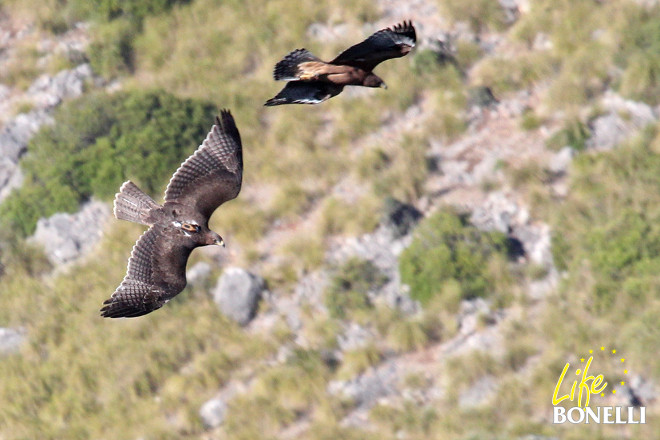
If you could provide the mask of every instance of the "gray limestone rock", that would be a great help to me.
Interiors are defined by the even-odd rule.
[[[86,63],[78,66],[73,69],[60,71],[55,76],[45,75],[40,76],[28,89],[27,94],[38,108],[50,108],[59,105],[64,99],[73,98],[79,96],[83,93],[85,82],[93,77],[93,73],[90,65]]]
[[[606,110],[605,114],[593,120],[590,125],[592,135],[586,144],[587,148],[601,150],[609,150],[628,139],[640,130],[650,124],[654,124],[658,119],[656,112],[649,106],[645,103],[627,100],[612,92],[607,92],[601,103]]]
[[[13,188],[19,187],[22,182],[22,174],[18,166],[19,159],[25,154],[30,140],[43,124],[52,123],[51,110],[65,99],[77,97],[82,94],[85,82],[93,77],[93,73],[89,64],[82,64],[73,69],[61,71],[54,76],[43,75],[33,82],[25,94],[26,98],[32,102],[36,109],[26,113],[19,114],[7,123],[0,131],[0,201],[7,197]],[[0,96],[8,94],[6,88],[0,88]]]
[[[199,412],[203,424],[206,429],[211,429],[216,428],[222,424],[226,418],[229,400],[235,396],[240,390],[240,386],[233,382],[231,382],[218,393],[217,396],[209,400],[202,405]]]
[[[205,428],[210,429],[218,427],[224,422],[227,409],[227,403],[222,399],[218,397],[217,398],[213,398],[204,403],[200,409],[199,413]]]
[[[478,380],[470,387],[461,393],[458,399],[458,403],[461,408],[468,408],[477,407],[485,404],[494,397],[498,387],[495,378],[491,376],[484,376]]]
[[[9,159],[16,164],[19,158],[25,153],[28,144],[33,135],[35,134],[42,124],[52,122],[52,118],[43,110],[34,110],[27,113],[18,114],[14,119],[7,123],[0,133],[0,157]]]
[[[186,274],[187,281],[188,285],[193,287],[202,286],[208,281],[211,271],[211,264],[204,262],[200,262],[187,269]]]
[[[352,322],[344,324],[344,329],[343,333],[339,334],[337,338],[337,342],[340,350],[345,351],[355,350],[366,346],[377,338],[372,330],[359,325],[359,324]]]
[[[0,202],[6,198],[14,188],[18,188],[22,184],[23,178],[23,174],[18,164],[7,157],[0,157]]]
[[[505,14],[506,23],[510,24],[516,21],[520,14],[519,4],[519,0],[499,0],[499,3],[503,10]]]
[[[616,384],[615,387],[617,393],[612,399],[613,403],[618,406],[647,406],[653,403],[657,400],[657,393],[653,383],[645,379],[639,375],[634,375],[623,385]]]
[[[111,215],[109,206],[105,203],[98,201],[90,201],[81,207],[80,211],[72,214],[64,213],[58,213],[48,218],[43,218],[38,221],[35,234],[29,239],[42,245],[49,260],[55,265],[61,265],[76,260],[90,250],[101,238],[104,225]]]
[[[213,292],[213,298],[223,314],[234,320],[239,324],[243,326],[248,324],[254,317],[256,313],[259,301],[265,288],[265,283],[263,279],[240,268],[233,267],[225,269]]]
[[[551,160],[548,165],[548,169],[554,174],[559,176],[565,174],[569,167],[575,154],[575,150],[569,146],[565,146],[551,158]]]
[[[353,400],[357,407],[368,408],[372,407],[377,402],[379,398],[391,395],[396,393],[396,384],[398,377],[395,363],[389,363],[384,366],[361,375],[353,379],[346,381],[340,381],[336,380],[328,383],[328,393],[335,395],[341,395],[349,398]]]
[[[551,237],[549,225],[532,222],[528,210],[519,204],[503,191],[497,191],[490,194],[486,200],[472,212],[470,220],[478,229],[489,231],[496,230],[507,234],[511,240],[517,240],[522,246],[522,254],[535,263],[547,268],[554,267],[551,249]]]
[[[385,284],[374,292],[368,292],[370,299],[376,301],[381,299],[390,306],[398,309],[407,314],[414,314],[420,309],[417,301],[412,300],[408,294],[407,287],[401,284],[398,262],[398,257],[401,253],[410,243],[412,239],[411,233],[402,237],[397,237],[397,232],[383,224],[375,232],[357,237],[348,238],[335,247],[332,247],[328,253],[328,260],[338,266],[353,257],[369,261],[387,278]]]
[[[14,353],[18,351],[25,340],[25,335],[24,331],[20,329],[6,328],[0,328],[0,355],[6,355]]]

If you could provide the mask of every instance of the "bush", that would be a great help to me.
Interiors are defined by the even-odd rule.
[[[401,319],[392,323],[388,331],[387,338],[390,345],[395,351],[400,353],[407,352],[424,348],[431,340],[430,335],[433,329],[427,328],[426,323],[421,320]]]
[[[0,218],[23,235],[30,235],[34,230],[38,219],[63,211],[71,212],[78,208],[79,203],[93,196],[103,199],[110,199],[124,180],[131,178],[144,190],[153,195],[160,191],[178,165],[198,146],[210,127],[215,109],[211,104],[193,100],[182,100],[162,91],[117,93],[113,95],[95,94],[67,103],[55,113],[55,125],[43,127],[32,140],[29,147],[30,154],[20,163],[26,176],[23,186],[12,193],[0,207]]]
[[[412,297],[426,304],[435,296],[445,291],[454,291],[449,287],[458,281],[460,288],[460,298],[484,296],[492,291],[494,278],[488,271],[488,261],[495,256],[505,257],[507,253],[507,240],[504,234],[497,232],[483,232],[468,224],[467,218],[450,211],[441,211],[421,222],[414,234],[413,243],[400,255],[399,266],[402,281],[410,286]]]
[[[564,127],[547,140],[546,146],[551,149],[557,151],[568,145],[576,151],[581,151],[585,149],[586,143],[590,136],[590,132],[587,126],[578,119],[576,118],[566,122]]]
[[[630,98],[644,101],[652,105],[659,104],[658,95],[660,88],[660,58],[659,54],[660,46],[660,22],[658,18],[660,14],[660,7],[656,6],[652,8],[631,8],[627,11],[625,23],[625,32],[620,32],[621,40],[615,55],[615,61],[624,69],[619,86],[621,93]]]
[[[123,74],[132,72],[134,68],[134,55],[133,42],[139,32],[135,25],[128,20],[123,19],[107,23],[98,26],[95,33],[95,37],[90,45],[89,52],[89,58],[92,69],[97,73],[106,77],[113,77]]]
[[[485,30],[502,30],[506,25],[506,16],[503,8],[498,2],[494,2],[487,0],[446,0],[443,4],[444,8],[449,16],[455,21],[464,21],[468,23],[473,31],[478,33]]]
[[[660,262],[660,211],[656,208],[660,201],[657,196],[660,192],[660,155],[652,150],[647,137],[613,151],[596,156],[579,156],[575,163],[575,174],[570,197],[556,214],[555,229],[563,233],[553,236],[553,255],[559,267],[575,275],[576,288],[584,289],[578,276],[588,273],[591,278],[595,302],[599,310],[619,310],[634,313],[637,304],[653,291]]]
[[[341,380],[348,380],[352,379],[378,364],[382,361],[383,355],[378,347],[375,344],[371,343],[363,347],[344,352],[342,363],[337,372],[337,377]]]
[[[133,71],[135,54],[134,43],[137,37],[142,31],[144,21],[146,17],[162,14],[176,4],[188,3],[188,0],[150,0],[146,1],[132,0],[103,0],[99,2],[93,2],[94,6],[89,6],[93,3],[79,0],[73,0],[69,6],[69,15],[73,18],[96,20],[96,27],[93,34],[93,40],[89,50],[90,62],[95,72],[107,77],[112,77]]]
[[[188,0],[103,0],[92,3],[82,0],[69,0],[71,13],[80,17],[91,18],[102,21],[110,21],[122,17],[127,17],[140,23],[147,16],[160,14],[166,12],[174,5],[188,3]]]
[[[79,22],[92,22],[91,34],[92,40],[88,53],[90,60],[95,71],[105,76],[113,76],[131,71],[134,57],[134,43],[138,35],[142,32],[144,21],[147,17],[165,15],[174,5],[190,3],[190,0],[103,0],[91,2],[84,0],[22,0],[7,2],[14,3],[11,7],[34,15],[40,28],[55,34],[61,34],[72,28]]]
[[[347,202],[342,199],[334,197],[329,197],[324,200],[322,207],[322,216],[319,223],[319,229],[323,235],[347,234],[356,235],[373,231],[376,227],[378,223],[379,202],[376,198],[365,196],[352,203]]]
[[[330,285],[325,294],[325,303],[332,317],[342,319],[347,318],[352,312],[370,309],[372,306],[367,295],[368,292],[377,289],[387,282],[387,278],[372,262],[354,257],[350,259],[340,267],[332,279]]]

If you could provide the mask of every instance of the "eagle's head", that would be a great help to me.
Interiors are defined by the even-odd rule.
[[[362,84],[363,86],[377,88],[381,87],[387,89],[387,85],[385,83],[381,78],[376,75],[372,73],[371,73],[365,77]]]
[[[194,246],[218,245],[225,247],[224,241],[220,235],[210,229],[204,224],[200,224],[194,220],[185,220],[181,221],[173,221],[172,224],[179,234],[179,237],[190,242],[190,244]]]

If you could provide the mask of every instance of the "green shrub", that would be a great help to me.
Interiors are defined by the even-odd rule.
[[[318,352],[296,349],[285,363],[269,367],[261,374],[255,378],[252,390],[248,393],[238,395],[230,400],[228,412],[234,415],[228,418],[224,426],[230,439],[276,438],[273,435],[295,421],[297,417],[310,411],[326,398],[326,383],[329,371]]]
[[[321,233],[325,236],[343,234],[357,235],[370,232],[374,230],[378,224],[379,200],[373,197],[365,196],[351,203],[347,202],[340,198],[332,197],[327,197],[322,206],[322,216],[319,222],[319,228]]]
[[[297,349],[285,363],[272,368],[262,374],[257,380],[253,391],[256,396],[273,399],[288,410],[300,413],[309,409],[312,403],[323,399],[325,392],[325,384],[329,371],[318,352]]]
[[[42,72],[38,65],[40,54],[34,47],[27,42],[16,43],[11,47],[15,55],[3,62],[3,67],[0,71],[0,83],[23,90],[27,90],[32,83]]]
[[[333,440],[337,439],[348,440],[382,440],[382,436],[366,430],[364,428],[352,426],[351,427],[339,426],[339,424],[315,423],[310,427],[309,432],[305,434],[305,438],[312,440]]]
[[[47,0],[43,1],[25,0],[19,7],[18,2],[11,7],[26,12],[34,16],[40,28],[55,34],[61,34],[74,27],[76,23],[83,21],[92,23],[90,34],[92,41],[87,52],[93,68],[99,74],[110,77],[131,71],[133,67],[134,53],[134,42],[142,31],[144,21],[147,17],[163,15],[175,5],[189,3],[189,0],[104,0],[92,2],[84,0]]]
[[[146,17],[161,14],[167,11],[175,4],[188,3],[188,0],[150,0],[146,1],[132,0],[105,0],[93,3],[80,0],[70,1],[69,10],[69,16],[95,21],[96,25],[92,32],[93,40],[89,49],[89,59],[94,71],[106,77],[113,77],[133,71],[135,54],[134,44],[138,36],[142,33],[143,23]]]
[[[453,438],[459,437],[444,437],[448,428],[446,423],[444,424],[439,423],[441,411],[433,405],[429,406],[422,406],[410,400],[406,400],[402,405],[389,405],[386,403],[380,403],[374,406],[370,413],[370,419],[380,425],[386,426],[386,432],[405,432],[412,439]],[[442,433],[442,437],[437,435],[438,432]],[[468,439],[468,437],[462,437],[461,438]]]
[[[355,257],[350,259],[340,267],[333,277],[325,294],[325,303],[332,317],[342,319],[346,318],[352,313],[359,310],[369,310],[372,306],[366,293],[381,287],[388,279],[372,262]]]
[[[295,218],[308,209],[313,201],[314,195],[308,189],[304,187],[298,182],[285,182],[272,199],[270,213],[273,218],[278,219],[291,219]]]
[[[353,378],[358,375],[363,373],[372,367],[380,363],[383,356],[379,348],[375,344],[371,343],[369,345],[344,352],[342,364],[337,372],[337,377],[343,380],[348,380]]]
[[[552,57],[544,52],[522,51],[514,57],[497,55],[485,58],[474,67],[473,75],[477,84],[490,87],[496,96],[500,96],[508,92],[529,88],[539,81],[552,76],[555,72]]]
[[[430,331],[426,327],[426,323],[421,320],[401,319],[394,322],[388,330],[387,338],[390,345],[396,352],[405,352],[422,349],[430,342]]]
[[[287,259],[287,265],[296,272],[297,276],[310,272],[320,266],[323,261],[325,248],[322,238],[314,230],[301,231],[290,239],[284,242],[281,249],[282,253]]]
[[[474,31],[478,33],[484,30],[500,30],[504,28],[506,24],[506,17],[503,7],[497,2],[493,2],[489,0],[447,0],[443,2],[443,6],[448,15],[455,21],[466,21]]]
[[[542,121],[539,117],[534,111],[530,109],[526,109],[522,114],[521,119],[520,126],[523,130],[528,131],[535,130],[541,126]]]
[[[576,161],[572,189],[566,204],[556,213],[555,228],[563,233],[553,235],[553,255],[559,267],[574,274],[573,282],[578,282],[578,275],[585,274],[585,262],[590,275],[594,298],[600,310],[609,310],[623,302],[637,303],[633,298],[642,299],[650,293],[644,289],[656,285],[653,273],[657,273],[660,263],[660,213],[658,209],[660,186],[660,155],[651,149],[648,136],[630,145],[625,145],[616,150],[596,156],[579,156]],[[622,307],[621,312],[633,313],[634,307]],[[621,295],[623,290],[629,295]]]
[[[373,192],[380,197],[393,197],[406,202],[412,202],[416,200],[423,194],[424,184],[431,168],[431,164],[427,158],[427,151],[429,147],[429,139],[418,132],[409,132],[404,134],[399,142],[399,147],[396,151],[388,152],[388,156],[384,158],[378,168],[372,171],[376,174],[373,179]],[[435,128],[440,136],[450,138],[459,129],[455,126],[462,124],[454,115],[449,115],[445,120],[444,115],[438,115],[433,124],[440,126]]]
[[[578,119],[573,119],[566,122],[564,127],[547,140],[546,145],[549,148],[553,150],[559,150],[565,146],[569,146],[578,151],[584,150],[587,141],[590,136],[590,132],[586,125]]]
[[[489,273],[487,264],[490,258],[496,255],[506,256],[507,250],[507,240],[504,234],[497,232],[483,232],[470,225],[465,217],[444,209],[422,221],[415,232],[413,242],[401,255],[399,265],[402,281],[410,286],[412,297],[426,304],[436,295],[448,290],[448,285],[459,282],[461,299],[488,295],[493,289],[493,278]]]
[[[435,50],[425,49],[417,52],[412,62],[412,70],[417,75],[424,75],[440,72],[442,67],[446,64],[452,64],[455,68],[460,69],[456,59],[450,54],[444,54]]]
[[[183,100],[161,91],[143,92],[134,91],[114,94],[92,94],[66,104],[55,113],[55,125],[43,127],[32,140],[29,147],[30,153],[20,164],[27,177],[22,187],[12,193],[0,207],[0,217],[23,236],[33,233],[37,219],[62,211],[73,212],[80,202],[94,196],[109,200],[125,179],[132,179],[151,195],[156,196],[168,180],[173,170],[198,146],[210,127],[215,109],[211,104],[192,100]]]
[[[94,39],[90,45],[89,50],[89,58],[92,69],[97,73],[105,77],[113,77],[123,74],[132,72],[134,68],[134,54],[133,43],[139,31],[133,23],[126,19],[112,21],[98,25],[95,31]]]
[[[621,93],[630,98],[644,101],[652,105],[656,105],[660,102],[658,98],[660,90],[660,7],[656,6],[652,8],[639,7],[635,8],[627,8],[625,16],[625,29],[619,33],[621,40],[615,55],[615,61],[624,69],[619,86]]]
[[[84,0],[68,0],[71,14],[81,17],[85,17],[103,21],[110,21],[122,17],[127,17],[133,20],[140,22],[148,16],[161,14],[167,11],[175,4],[184,4],[190,2],[188,0],[103,0],[94,2],[93,4]]]

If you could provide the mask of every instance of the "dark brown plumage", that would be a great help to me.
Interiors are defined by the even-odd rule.
[[[165,191],[165,203],[161,206],[130,181],[124,183],[115,197],[114,213],[117,218],[151,226],[136,242],[128,262],[127,274],[112,296],[105,301],[100,315],[113,318],[141,316],[158,309],[183,290],[186,284],[186,263],[191,252],[196,247],[216,244],[224,246],[222,238],[208,228],[208,221],[215,209],[223,203],[236,197],[241,189],[243,164],[241,139],[230,111],[223,110],[200,147],[175,172]]]
[[[395,26],[378,31],[362,42],[347,49],[330,62],[324,62],[305,49],[296,49],[275,65],[274,74],[275,80],[288,81],[287,85],[273,98],[269,99],[264,105],[271,106],[286,104],[317,104],[339,94],[345,86],[386,87],[385,82],[371,71],[380,63],[388,59],[406,56],[415,45],[416,41],[415,28],[409,20]]]

